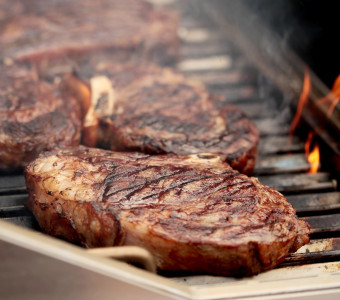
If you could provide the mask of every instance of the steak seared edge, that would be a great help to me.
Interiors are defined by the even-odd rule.
[[[26,168],[25,175],[29,197],[27,205],[32,211],[44,232],[90,248],[120,245],[136,245],[147,249],[155,258],[157,267],[161,270],[202,272],[223,275],[251,275],[273,268],[283,261],[287,255],[308,242],[309,224],[297,218],[295,211],[282,194],[270,187],[263,185],[255,178],[241,174],[212,154],[198,154],[185,156],[169,155],[159,155],[153,156],[140,153],[113,152],[80,146],[76,148],[66,148],[44,153]]]

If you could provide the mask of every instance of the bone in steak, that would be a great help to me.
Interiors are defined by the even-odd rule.
[[[11,63],[8,65],[4,64],[0,64],[0,166],[0,170],[5,171],[13,171],[21,168],[27,165],[27,163],[36,158],[41,151],[53,149],[56,145],[64,145],[68,146],[79,145],[82,125],[81,111],[78,103],[75,99],[68,97],[62,97],[58,92],[57,87],[46,81],[39,79],[34,69],[27,65],[20,65]]]
[[[285,259],[287,255],[309,241],[309,225],[295,216],[295,211],[281,193],[262,184],[255,178],[250,178],[234,170],[216,156],[209,154],[183,156],[169,155],[160,155],[152,156],[140,153],[113,152],[90,148],[78,147],[61,149],[44,153],[27,167],[25,171],[27,187],[29,193],[28,206],[33,212],[41,227],[48,234],[90,247],[121,245],[137,245],[149,250],[155,258],[159,269],[168,270],[183,270],[228,275],[251,275],[274,267]]]
[[[145,62],[134,63],[130,62],[121,64],[99,59],[98,61],[82,67],[80,73],[85,78],[104,75],[112,82],[113,113],[108,109],[102,110],[99,114],[99,146],[117,151],[139,151],[151,154],[173,153],[183,155],[207,152],[217,154],[234,168],[245,174],[250,174],[253,170],[255,163],[259,132],[250,119],[239,109],[232,104],[218,108],[219,97],[211,95],[203,85],[189,80],[180,75],[166,68],[160,68]],[[87,96],[94,92],[95,88],[91,87],[91,91],[81,93],[85,90],[82,84],[76,84],[72,76],[68,85],[69,90],[73,90],[73,94]],[[104,103],[109,91],[99,95],[95,102],[98,107]],[[96,143],[84,143],[90,147]],[[78,88],[79,92],[75,92]]]
[[[0,0],[0,17],[2,12],[6,12],[0,27],[0,45],[1,51],[0,58],[10,58],[18,60],[41,60],[53,57],[70,56],[74,58],[89,50],[109,49],[112,56],[117,57],[129,55],[136,53],[140,57],[145,57],[161,63],[172,63],[177,56],[178,42],[177,30],[178,26],[177,16],[172,10],[164,9],[160,10],[156,9],[149,3],[142,0],[100,0],[96,1],[88,0],[55,0],[51,1],[39,0],[22,1],[18,0]]]

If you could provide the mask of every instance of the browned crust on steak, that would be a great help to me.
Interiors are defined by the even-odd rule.
[[[57,145],[61,145],[70,146],[79,144],[81,131],[82,122],[80,110],[76,100],[68,97],[64,98],[59,95],[58,90],[55,86],[45,81],[38,78],[34,70],[28,66],[13,64],[8,66],[0,64],[1,73],[0,88],[0,170],[5,171],[13,171],[21,168],[27,165],[27,163],[36,158],[41,151],[53,149]]]
[[[0,7],[7,11],[8,13],[1,24],[0,31],[1,58],[8,57],[21,60],[40,60],[50,57],[70,56],[74,58],[83,52],[101,49],[110,49],[111,55],[119,57],[127,54],[152,59],[157,62],[168,63],[174,62],[177,56],[178,48],[178,41],[177,32],[178,24],[177,15],[171,10],[166,9],[156,10],[150,3],[140,0],[104,0],[94,1],[88,0],[82,1],[56,0],[52,1],[38,0],[25,1],[17,0],[10,1],[0,0]]]
[[[309,241],[309,227],[307,223],[298,219],[295,215],[295,211],[282,194],[271,188],[262,184],[255,178],[250,178],[235,171],[217,157],[211,154],[186,156],[166,155],[150,156],[145,154],[114,152],[81,147],[69,149],[63,149],[45,153],[27,167],[25,174],[29,194],[28,205],[33,212],[43,230],[51,234],[91,247],[118,245],[137,245],[145,248],[153,254],[159,269],[170,270],[183,270],[228,275],[251,275],[274,267],[285,259],[287,255]]]
[[[118,64],[114,62],[99,60],[80,69],[80,73],[83,77],[88,79],[92,76],[105,75],[111,80],[115,94],[114,109],[112,114],[99,115],[99,146],[117,151],[141,151],[145,153],[156,154],[172,153],[183,155],[198,153],[213,153],[217,154],[234,168],[245,174],[251,174],[255,165],[256,153],[259,136],[259,132],[251,120],[240,109],[233,105],[226,105],[219,109],[216,104],[218,97],[212,96],[204,86],[196,82],[191,81],[176,73],[166,68],[162,69],[146,62]]]

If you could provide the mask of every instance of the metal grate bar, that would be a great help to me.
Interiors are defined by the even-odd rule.
[[[302,218],[309,223],[311,227],[311,234],[330,233],[340,233],[340,214],[333,214],[329,215],[316,216],[306,217]]]
[[[312,191],[317,191],[321,192],[327,190],[331,190],[335,191],[337,187],[337,182],[331,178],[330,173],[321,172],[320,173],[310,174],[306,173],[298,174],[284,174],[274,175],[258,176],[259,180],[263,183],[267,185],[275,188],[279,191],[283,193],[302,193],[302,192],[306,193]]]
[[[5,176],[0,176],[0,195],[7,194],[20,193],[24,193],[26,190],[25,180],[23,175],[3,175]]]
[[[330,193],[317,193],[313,194],[293,195],[287,196],[287,200],[291,203],[298,213],[312,213],[310,212],[322,214],[328,211],[336,210],[340,210],[340,192],[332,192]]]
[[[260,158],[266,155],[275,154],[281,153],[304,152],[304,144],[300,139],[299,137],[295,136],[292,137],[288,136],[271,136],[267,137],[262,137],[259,143],[258,152],[260,154]]]
[[[27,197],[27,195],[25,194],[20,194],[18,195],[8,195],[0,196],[0,210],[3,208],[14,206],[23,206],[26,201]]]
[[[273,155],[262,157],[258,159],[254,170],[255,174],[282,174],[287,173],[306,172],[311,168],[304,154],[283,154],[281,155],[277,155],[273,156]]]

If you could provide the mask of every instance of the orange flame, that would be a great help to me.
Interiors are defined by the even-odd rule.
[[[302,92],[301,92],[296,113],[290,127],[290,136],[291,134],[292,136],[296,129],[298,124],[301,117],[302,112],[307,102],[311,88],[311,84],[309,74],[307,68],[305,71],[303,87]]]
[[[336,79],[334,83],[330,93],[323,98],[322,98],[317,101],[324,102],[329,102],[329,108],[327,114],[327,115],[329,118],[332,114],[337,104],[340,100],[340,74]]]
[[[308,100],[311,87],[311,83],[309,74],[306,68],[305,72],[302,92],[301,92],[296,113],[291,124],[290,129],[290,135],[293,135],[297,127],[301,117],[304,108]],[[311,167],[309,171],[311,173],[317,173],[320,163],[320,151],[319,146],[317,142],[311,151],[311,146],[314,135],[311,131],[308,136],[307,140],[305,144],[305,151],[306,157]],[[336,106],[340,101],[340,76],[339,74],[335,81],[329,94],[324,97],[317,100],[317,101],[325,103],[329,103],[327,117],[330,118]]]
[[[305,144],[305,151],[306,157],[310,165],[310,168],[309,173],[317,173],[320,163],[320,153],[319,144],[318,146],[317,142],[311,151],[311,146],[314,135],[314,133],[313,132],[309,132],[307,140]]]
[[[303,86],[302,91],[300,95],[297,109],[296,113],[290,127],[290,135],[293,135],[298,125],[303,110],[306,105],[308,100],[311,87],[311,83],[309,74],[307,68],[305,71]],[[305,144],[305,152],[306,158],[310,165],[309,173],[317,173],[319,168],[320,160],[320,152],[319,145],[316,143],[312,150],[311,147],[314,136],[314,132],[309,132],[307,140]],[[339,78],[338,86],[340,94],[340,76]]]

